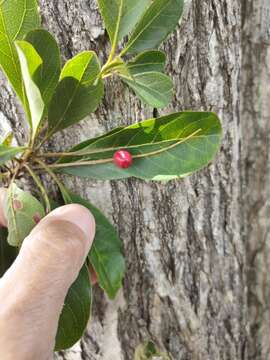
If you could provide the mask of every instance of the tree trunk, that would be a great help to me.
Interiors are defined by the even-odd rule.
[[[135,180],[99,182],[65,177],[65,182],[71,189],[95,203],[115,224],[124,243],[127,268],[123,289],[115,301],[108,301],[99,289],[95,290],[94,312],[84,339],[70,350],[56,355],[56,359],[77,360],[133,360],[138,346],[150,340],[165,354],[174,360],[269,359],[270,309],[270,291],[267,267],[270,262],[270,249],[267,243],[269,231],[269,170],[267,166],[269,154],[269,106],[270,84],[269,17],[270,7],[267,0],[244,0],[241,10],[241,0],[186,0],[184,20],[166,44],[165,49],[169,58],[167,71],[173,76],[176,89],[174,103],[161,114],[186,109],[216,111],[223,122],[224,136],[222,148],[214,163],[194,176],[165,184]],[[108,53],[109,44],[94,0],[40,0],[44,26],[58,38],[65,60],[82,50],[93,49],[104,60]],[[103,104],[96,113],[73,128],[58,135],[51,141],[50,147],[59,150],[123,124],[127,124],[152,116],[154,110],[144,106],[119,82],[108,80]],[[21,109],[14,100],[6,82],[1,88],[0,115],[2,130],[9,126],[16,129],[19,143],[24,139],[24,123]],[[53,184],[47,184],[52,192]]]
[[[243,48],[242,64],[243,72],[241,88],[242,92],[241,119],[242,123],[243,165],[242,181],[243,185],[243,209],[245,216],[245,234],[247,249],[247,276],[250,334],[249,359],[263,360],[270,359],[270,345],[269,341],[270,327],[270,279],[269,275],[270,257],[269,237],[270,233],[270,202],[270,170],[269,163],[270,145],[269,141],[270,123],[270,2],[266,0],[248,0],[243,7],[243,34],[242,38]]]

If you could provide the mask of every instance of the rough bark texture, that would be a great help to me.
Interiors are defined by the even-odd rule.
[[[266,0],[257,0],[255,1],[246,1],[243,7],[243,49],[242,66],[243,70],[242,83],[242,94],[241,117],[243,133],[243,198],[246,218],[245,229],[247,249],[248,279],[248,294],[250,334],[249,359],[265,360],[270,358],[270,345],[269,341],[270,327],[270,283],[269,270],[270,262],[269,233],[270,227],[269,221],[270,217],[270,172],[269,163],[270,145],[269,141],[270,123],[270,2]]]
[[[215,162],[203,171],[187,179],[163,184],[130,180],[114,182],[96,182],[65,178],[66,184],[101,208],[117,227],[125,247],[127,270],[123,288],[115,301],[109,302],[98,289],[95,294],[94,313],[84,339],[71,350],[56,355],[56,359],[77,360],[133,360],[136,347],[150,339],[165,353],[175,360],[260,359],[269,359],[270,305],[268,270],[270,263],[270,250],[268,245],[269,193],[269,166],[267,170],[269,147],[269,93],[270,67],[268,4],[267,0],[243,0],[242,10],[240,0],[187,0],[185,8],[185,16],[180,26],[167,42],[165,48],[169,58],[168,70],[174,78],[176,93],[174,103],[161,113],[186,109],[216,110],[223,122],[224,138],[222,148]],[[65,59],[84,49],[94,49],[103,60],[108,52],[108,41],[94,0],[40,0],[44,25],[53,32],[60,42]],[[103,105],[93,116],[53,140],[49,146],[58,150],[122,124],[128,124],[152,115],[152,109],[143,107],[121,83],[109,80]],[[0,108],[1,127],[12,126],[16,129],[19,141],[24,139],[24,123],[20,108],[11,96],[10,88],[5,84],[1,87]]]

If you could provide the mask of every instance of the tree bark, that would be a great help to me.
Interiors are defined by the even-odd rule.
[[[247,278],[250,332],[249,353],[249,359],[263,360],[270,359],[269,335],[270,331],[270,287],[269,268],[270,262],[269,233],[270,206],[269,202],[270,196],[270,172],[269,163],[270,145],[269,141],[270,125],[270,5],[268,0],[257,0],[255,1],[246,1],[243,7],[243,26],[242,41],[243,45],[242,68],[242,103],[241,108],[243,155],[243,172],[242,176],[243,190],[243,207],[245,215],[245,233],[247,249]]]
[[[133,360],[138,346],[151,339],[164,354],[175,360],[269,359],[270,303],[267,266],[270,262],[270,250],[267,244],[269,211],[269,167],[267,168],[269,149],[269,96],[270,58],[267,20],[268,0],[244,0],[241,9],[241,0],[187,0],[183,21],[164,46],[168,57],[167,71],[173,76],[176,90],[174,102],[160,113],[192,109],[216,111],[222,120],[224,135],[221,151],[213,163],[206,169],[186,179],[165,184],[135,180],[100,182],[65,177],[66,185],[98,206],[115,224],[124,243],[127,270],[123,288],[115,301],[109,301],[99,289],[95,289],[94,312],[85,336],[74,348],[56,355],[56,359],[75,360]],[[104,60],[108,54],[109,44],[94,0],[41,0],[40,4],[44,26],[54,34],[60,43],[63,56],[66,60],[82,50],[93,49]],[[56,136],[49,145],[54,150],[65,149],[78,142],[124,124],[128,124],[152,116],[154,110],[144,106],[119,82],[109,80],[106,85],[106,93],[103,104],[96,113],[73,128]],[[23,114],[3,79],[0,100],[0,115],[2,131],[10,126],[16,129],[18,141],[23,142],[25,135]],[[53,184],[48,183],[49,190],[54,191]]]

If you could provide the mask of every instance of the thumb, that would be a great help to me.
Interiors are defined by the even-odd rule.
[[[38,224],[24,241],[19,254],[13,265],[6,273],[0,281],[0,333],[6,336],[0,338],[0,348],[9,347],[9,352],[14,351],[14,345],[23,360],[23,353],[27,359],[38,359],[40,354],[53,351],[59,317],[69,288],[76,278],[86,258],[93,240],[95,231],[95,221],[89,210],[80,205],[73,204],[64,206],[53,211]],[[16,347],[14,343],[14,330],[16,334]]]

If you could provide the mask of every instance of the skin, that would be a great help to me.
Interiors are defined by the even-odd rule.
[[[52,359],[59,317],[69,288],[76,278],[87,256],[94,238],[95,230],[95,220],[89,210],[80,205],[73,204],[64,206],[55,210],[48,215],[38,224],[24,241],[19,254],[13,265],[0,280],[0,338],[1,360],[12,360],[16,359],[25,360],[47,360]],[[6,193],[6,189],[0,189],[0,226],[7,226],[2,206]]]

